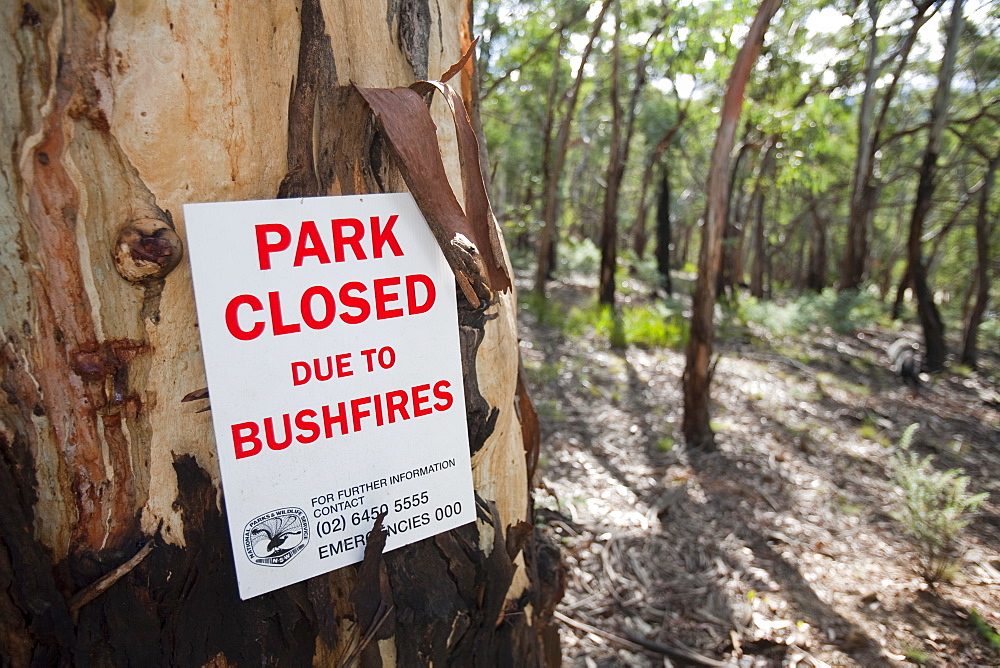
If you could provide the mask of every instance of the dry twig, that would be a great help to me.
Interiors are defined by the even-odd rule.
[[[81,608],[98,597],[141,563],[153,549],[154,539],[150,539],[131,559],[114,569],[74,595],[68,603],[71,614],[76,615]]]
[[[553,615],[562,622],[574,628],[615,642],[630,650],[635,651],[648,650],[675,659],[692,663],[696,665],[715,667],[724,667],[729,665],[694,652],[672,647],[643,638],[628,631],[628,638],[573,619],[556,610]]]

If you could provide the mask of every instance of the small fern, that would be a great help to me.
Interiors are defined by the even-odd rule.
[[[904,431],[900,439],[899,448],[892,457],[893,481],[902,493],[893,516],[900,522],[921,551],[923,576],[931,583],[950,578],[955,569],[955,555],[957,539],[970,520],[970,516],[989,495],[985,493],[977,494],[968,493],[969,478],[959,469],[937,471],[932,467],[933,456],[920,457],[909,449],[918,425],[912,424]]]

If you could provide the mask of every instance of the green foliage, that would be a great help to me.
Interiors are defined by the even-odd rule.
[[[578,240],[566,239],[561,242],[559,254],[561,269],[568,274],[578,274],[592,276],[597,274],[601,259],[601,250],[589,239]]]
[[[996,651],[1000,652],[1000,635],[978,614],[976,610],[970,609],[969,611],[970,617],[976,629]]]
[[[656,446],[656,451],[660,453],[667,453],[673,450],[676,444],[676,440],[669,436],[664,436],[657,441]]]
[[[918,425],[913,423],[902,434],[897,451],[892,456],[893,483],[902,491],[892,516],[899,521],[921,551],[923,576],[931,583],[945,579],[955,571],[954,557],[957,539],[970,520],[970,516],[987,497],[987,493],[971,494],[967,491],[969,479],[958,469],[939,471],[932,467],[933,456],[920,457],[909,448]]]
[[[760,301],[750,296],[741,297],[733,315],[742,324],[754,323],[765,328],[774,336],[783,337],[828,327],[841,334],[848,334],[871,325],[886,316],[888,307],[875,296],[867,292],[838,292],[832,289],[828,289],[819,294],[810,293],[786,302]]]
[[[925,665],[930,662],[931,657],[928,653],[922,650],[914,648],[907,647],[903,649],[903,654],[908,661],[921,665]]]
[[[526,291],[519,294],[519,307],[523,311],[531,314],[539,324],[560,329],[564,329],[566,318],[565,310],[561,304],[533,291]]]
[[[666,347],[681,350],[686,346],[689,331],[689,324],[679,310],[675,310],[660,301],[649,305],[629,305],[622,307],[617,314],[608,307],[597,305],[584,309],[572,308],[567,317],[566,326],[567,333],[579,335],[591,329],[599,336],[606,339],[615,347],[634,345],[645,348]]]
[[[979,345],[981,350],[996,350],[1000,349],[1000,317],[993,317],[986,320],[980,325],[979,332]]]
[[[548,384],[556,382],[563,371],[563,365],[559,363],[538,362],[531,360],[524,360],[524,366],[528,376],[537,382],[544,384]]]
[[[683,315],[683,305],[673,300],[659,301],[647,304],[635,304],[625,305],[616,311],[596,303],[584,308],[576,307],[567,308],[560,303],[531,292],[525,292],[520,297],[520,308],[534,317],[540,324],[560,330],[564,335],[578,337],[591,332],[618,348],[633,345],[645,348],[665,347],[680,350],[686,346],[689,335],[689,323]]]

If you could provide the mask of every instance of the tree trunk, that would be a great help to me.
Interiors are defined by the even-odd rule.
[[[961,363],[976,369],[978,360],[977,347],[978,329],[981,323],[989,301],[990,278],[989,273],[989,234],[988,223],[990,198],[997,168],[1000,163],[1000,155],[995,155],[989,161],[981,190],[975,228],[977,255],[976,275],[975,279],[977,288],[975,301],[966,323],[961,358]]]
[[[622,111],[620,103],[620,4],[616,9],[616,25],[613,58],[611,94],[613,114],[613,126],[607,173],[607,186],[603,209],[601,237],[601,248],[602,252],[599,297],[601,304],[613,306],[615,299],[615,276],[617,264],[618,226],[617,208],[622,180],[627,163],[635,128],[636,114],[641,94],[647,80],[646,70],[652,44],[659,36],[665,25],[665,21],[656,27],[647,39],[642,53],[636,61],[624,132],[622,132]]]
[[[632,230],[633,250],[638,260],[643,259],[647,242],[647,235],[646,224],[648,209],[648,194],[651,188],[655,169],[660,162],[663,154],[682,125],[687,115],[688,104],[679,109],[677,119],[674,125],[669,129],[655,146],[645,164],[640,191],[640,200]]]
[[[806,280],[806,286],[808,290],[819,293],[826,287],[827,272],[826,225],[819,213],[817,200],[813,199],[810,206],[812,221],[808,270]]]
[[[620,97],[620,72],[621,58],[620,54],[621,22],[619,5],[614,13],[615,26],[612,49],[612,69],[610,89],[610,98],[612,110],[612,127],[610,141],[608,165],[606,171],[607,186],[603,203],[603,213],[600,239],[601,257],[598,295],[600,304],[613,307],[615,295],[615,276],[617,265],[617,243],[618,239],[617,216],[617,204],[621,181],[624,171],[628,140],[623,141],[623,113]],[[637,95],[632,96],[633,105],[637,102]],[[630,110],[633,118],[635,107]]]
[[[438,75],[462,56],[463,0],[381,5],[348,0],[278,4],[262,1],[139,8],[106,0],[36,0],[3,4],[0,70],[6,151],[0,157],[8,195],[0,199],[0,245],[8,259],[2,266],[0,377],[7,398],[0,411],[0,651],[4,665],[334,665],[352,656],[365,665],[519,665],[558,661],[546,624],[559,595],[558,553],[531,530],[528,480],[537,442],[534,414],[519,378],[514,294],[497,286],[494,299],[477,310],[460,293],[459,316],[474,478],[480,508],[477,522],[386,554],[373,551],[363,563],[244,601],[239,601],[209,416],[181,398],[205,386],[189,267],[182,259],[183,203],[405,190],[384,133],[350,81],[366,87],[406,86],[416,78]],[[455,188],[462,173],[451,115],[439,114],[443,152]],[[496,223],[486,214],[471,221],[487,237]]]
[[[796,257],[794,268],[789,278],[790,287],[794,287],[798,294],[802,294],[805,281],[806,271],[806,262],[808,242],[810,234],[809,228],[805,228],[804,224],[799,220],[794,223],[794,229],[795,235],[798,239]]]
[[[880,11],[876,0],[869,0],[869,14],[872,20],[866,57],[865,86],[859,117],[859,129],[858,152],[853,175],[849,223],[840,278],[840,290],[857,290],[864,279],[869,252],[868,237],[879,192],[875,177],[876,156],[881,146],[881,134],[888,116],[888,112],[920,29],[930,18],[929,12],[938,0],[924,0],[916,5],[911,27],[896,51],[890,54],[880,67],[875,65],[877,46],[876,26]],[[874,88],[881,72],[889,61],[896,63],[891,82],[882,97],[879,115],[873,124]]]
[[[891,318],[898,321],[901,317],[903,304],[905,300],[906,291],[912,288],[912,281],[909,262],[906,267],[898,285],[895,293],[893,306],[891,312]]]
[[[744,205],[744,185],[746,177],[740,178],[742,165],[751,148],[757,145],[748,141],[752,125],[748,122],[745,126],[743,138],[732,167],[728,184],[726,225],[723,233],[722,254],[716,289],[716,295],[722,295],[728,290],[730,297],[735,297],[735,287],[744,280],[743,273],[742,254],[744,234]],[[736,206],[734,206],[734,194],[736,198]],[[739,182],[739,189],[735,186]]]
[[[543,211],[543,227],[539,250],[534,289],[536,293],[544,296],[546,285],[554,269],[555,261],[555,247],[558,236],[558,219],[557,214],[559,193],[561,178],[569,143],[570,128],[576,109],[587,63],[600,34],[606,13],[614,0],[605,0],[594,23],[573,84],[564,97],[562,111],[563,115],[557,134],[546,162],[545,179],[545,201]]]
[[[781,0],[764,0],[759,7],[745,41],[738,54],[728,81],[720,116],[720,123],[711,159],[706,196],[706,206],[698,275],[692,305],[691,332],[686,352],[686,365],[683,379],[684,391],[683,431],[688,446],[715,449],[714,435],[711,429],[709,408],[710,362],[714,333],[713,313],[715,304],[717,276],[721,258],[722,237],[727,215],[726,207],[727,181],[730,155],[749,77],[762,45],[767,27],[780,5]]]
[[[930,288],[927,273],[927,266],[922,256],[923,224],[933,204],[933,194],[937,184],[938,162],[944,128],[946,124],[950,99],[950,89],[962,23],[962,0],[954,0],[936,93],[931,111],[931,125],[927,145],[920,169],[918,185],[910,227],[908,246],[909,270],[916,298],[919,318],[923,329],[925,346],[924,367],[927,371],[943,370],[946,353],[944,338],[944,327]]]
[[[542,157],[543,203],[543,227],[538,260],[537,275],[546,282],[552,278],[556,261],[556,249],[555,238],[557,232],[554,226],[550,228],[544,221],[558,219],[558,197],[552,198],[550,210],[549,184],[556,183],[556,196],[558,188],[558,178],[552,173],[556,167],[553,152],[555,117],[558,101],[558,88],[562,51],[565,41],[565,34],[561,29],[552,64],[552,74],[549,81],[543,137]],[[544,294],[544,287],[539,291],[536,277],[536,290]]]
[[[865,84],[858,120],[858,149],[853,178],[849,220],[840,284],[840,290],[857,290],[863,279],[868,252],[867,241],[868,212],[870,208],[872,186],[868,178],[870,162],[874,152],[870,150],[875,97],[875,85],[880,71],[876,64],[878,43],[877,36],[880,9],[878,0],[868,0],[868,11],[870,23],[865,62]]]
[[[672,236],[670,210],[670,203],[671,197],[669,181],[669,166],[665,164],[663,168],[659,193],[656,218],[656,232],[657,248],[656,253],[657,267],[663,289],[669,297],[672,293],[670,254],[670,249],[672,242]]]
[[[752,255],[750,289],[751,295],[758,299],[764,298],[765,292],[764,283],[765,269],[767,253],[764,217],[764,212],[766,196],[765,192],[767,181],[770,177],[774,164],[774,148],[776,144],[776,137],[772,136],[767,141],[754,193],[755,211],[755,220],[752,238]]]

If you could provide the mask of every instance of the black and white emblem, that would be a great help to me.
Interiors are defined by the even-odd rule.
[[[243,542],[247,557],[253,563],[264,566],[279,567],[285,565],[305,548],[309,540],[309,525],[306,513],[299,508],[289,507],[271,511],[259,516],[248,523],[244,531]]]

